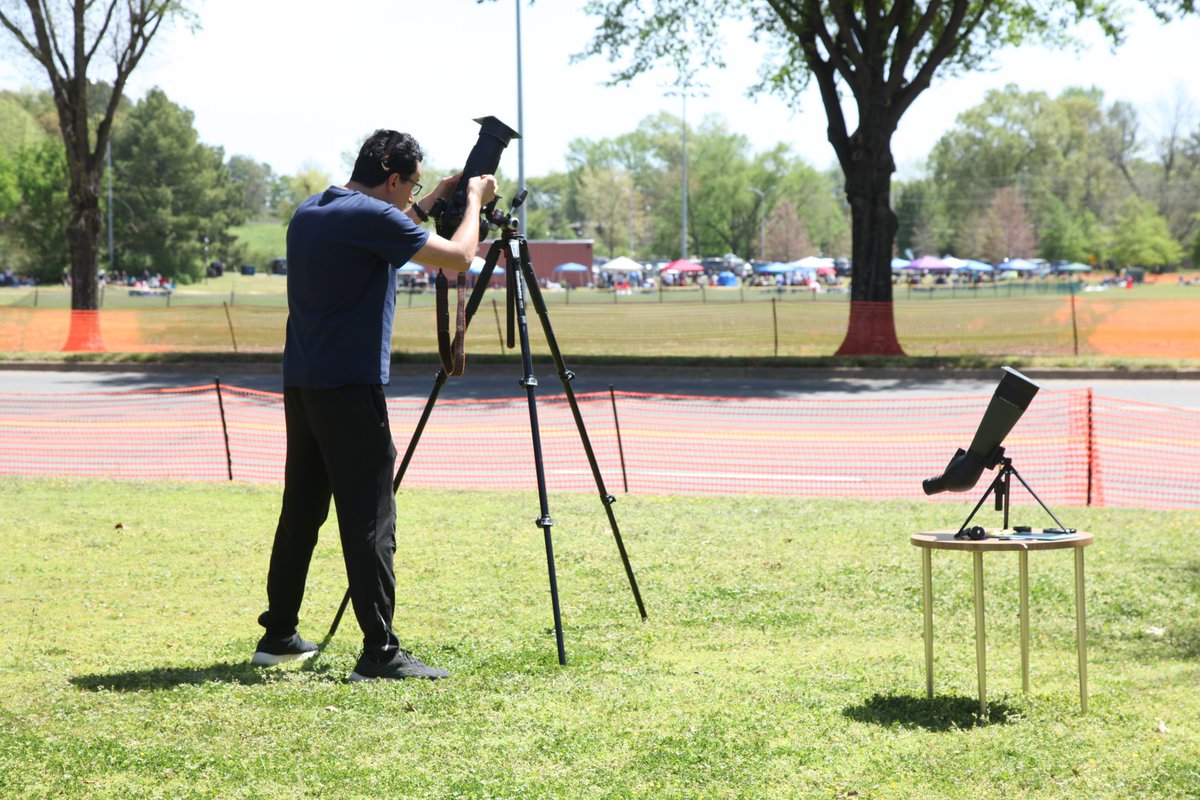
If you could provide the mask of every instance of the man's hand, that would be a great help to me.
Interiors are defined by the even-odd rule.
[[[478,196],[481,206],[486,206],[495,196],[497,185],[496,176],[488,174],[472,178],[469,182],[468,187],[468,191],[469,195]]]
[[[430,193],[430,197],[434,200],[442,198],[449,198],[452,194],[458,183],[462,177],[461,171],[459,174],[444,178],[440,181],[435,189]]]

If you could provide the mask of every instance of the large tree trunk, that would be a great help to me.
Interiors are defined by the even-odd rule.
[[[71,263],[71,317],[68,338],[63,347],[64,351],[101,351],[105,349],[99,325],[99,303],[98,280],[99,249],[102,221],[98,175],[86,174],[72,181],[69,193],[71,216],[66,232]]]
[[[890,147],[890,131],[884,126],[870,126],[864,123],[849,141],[849,158],[843,161],[847,199],[851,207],[852,227],[852,259],[851,306],[847,335],[835,355],[842,356],[875,355],[905,355],[896,337],[892,301],[891,258],[898,226],[897,218],[890,206],[891,176],[895,169]]]
[[[98,308],[98,279],[99,249],[102,225],[100,203],[99,180],[86,176],[70,189],[71,218],[66,231],[71,262],[72,291],[72,310],[94,310]]]

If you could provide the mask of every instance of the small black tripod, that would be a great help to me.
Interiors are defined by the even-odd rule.
[[[501,229],[501,237],[493,242],[466,307],[466,326],[470,323],[482,299],[500,255],[504,251],[507,294],[507,346],[514,348],[514,323],[519,339],[524,373],[519,383],[526,389],[541,516],[535,522],[543,530],[559,665],[566,665],[566,659],[551,533],[553,522],[549,512],[535,393],[538,382],[533,372],[526,313],[526,296],[531,300],[540,321],[561,382],[567,398],[641,618],[645,620],[647,615],[612,507],[617,499],[607,491],[570,382],[576,377],[565,365],[549,320],[546,306],[530,261],[527,240],[518,233],[518,220],[510,213],[491,209],[485,212],[488,223]],[[415,451],[418,442],[448,375],[444,367],[436,376],[434,386],[410,441],[394,481],[393,490],[398,490]],[[348,590],[332,623],[327,640],[334,635],[350,599]],[[512,212],[517,209],[525,197],[522,191],[512,204]]]
[[[1011,476],[1015,476],[1046,513],[1057,523],[1060,532],[1073,532],[1073,529],[1067,529],[1033,491],[1029,485],[1013,467],[1011,458],[1004,456],[1004,447],[998,447],[989,461],[989,469],[1000,465],[1000,469],[980,500],[954,536],[958,539],[982,539],[983,535],[974,536],[971,532],[983,529],[977,528],[968,529],[968,525],[990,495],[994,493],[994,510],[1003,512],[1003,529],[1009,529],[1009,511],[1011,488]]]

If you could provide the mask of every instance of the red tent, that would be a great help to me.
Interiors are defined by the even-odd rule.
[[[661,272],[673,272],[686,273],[703,272],[706,270],[701,265],[686,259],[679,259],[670,263],[662,268]]]

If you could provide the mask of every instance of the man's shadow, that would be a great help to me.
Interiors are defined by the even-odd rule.
[[[317,663],[318,657],[305,662],[298,670],[286,670],[266,668],[252,665],[247,662],[222,662],[207,666],[192,666],[188,667],[166,666],[110,673],[74,676],[69,679],[71,684],[84,691],[140,692],[165,690],[180,686],[219,683],[246,685],[270,684],[285,678],[289,672],[300,671],[313,673],[327,680],[330,668]]]
[[[1019,716],[1013,708],[1002,702],[988,702],[986,718],[979,714],[979,703],[976,698],[961,696],[939,696],[929,699],[922,696],[876,694],[859,704],[843,709],[843,715],[857,721],[890,727],[921,728],[932,731],[945,731],[997,724],[1011,724]]]

